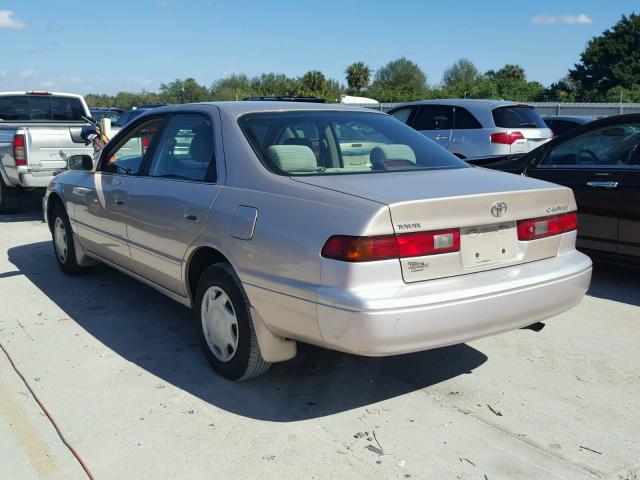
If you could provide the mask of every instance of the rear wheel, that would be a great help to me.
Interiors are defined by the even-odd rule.
[[[213,368],[224,377],[233,380],[243,380],[263,374],[269,369],[271,364],[263,360],[250,314],[249,302],[237,276],[231,267],[225,263],[217,263],[207,268],[200,277],[197,285],[194,312],[200,325],[200,339],[205,356]]]
[[[61,204],[55,205],[51,219],[54,250],[58,264],[61,270],[68,275],[78,275],[86,271],[87,269],[78,265],[76,256],[72,230],[66,211]]]
[[[9,187],[4,181],[0,174],[0,214],[14,213],[19,210],[20,204],[20,190],[15,187]]]

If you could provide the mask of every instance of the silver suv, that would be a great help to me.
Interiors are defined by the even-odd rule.
[[[410,103],[393,108],[388,112],[397,119],[419,131],[460,158],[464,159],[525,154],[551,139],[554,135],[531,105],[500,100],[448,99],[446,100],[429,100]]]

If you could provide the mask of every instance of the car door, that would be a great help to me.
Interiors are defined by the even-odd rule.
[[[453,107],[441,105],[420,105],[411,124],[412,127],[420,132],[440,145],[444,148],[449,149],[453,126]]]
[[[89,251],[128,270],[133,270],[127,236],[126,220],[130,193],[139,176],[145,156],[151,154],[151,147],[161,131],[165,121],[163,116],[138,122],[113,144],[108,144],[102,152],[96,171],[86,175],[81,179],[73,190],[75,219],[78,234],[83,245]]]
[[[621,215],[625,184],[629,179],[630,164],[640,138],[640,124],[616,123],[618,124],[599,125],[573,134],[569,133],[567,139],[551,146],[538,165],[527,170],[527,175],[564,185],[573,189],[578,207],[579,224],[577,246],[581,248],[619,254],[619,236]]]
[[[475,116],[465,108],[457,106],[453,110],[454,118],[454,124],[448,149],[461,158],[467,159],[484,156],[486,155],[488,141],[486,132],[482,130],[482,126]]]
[[[634,154],[630,161],[622,189],[622,193],[623,199],[620,207],[619,240],[618,250],[620,254],[640,258],[640,147],[636,146]]]
[[[216,158],[222,156],[222,150],[215,152],[216,146],[221,142],[214,142],[214,128],[220,125],[206,113],[179,113],[172,116],[152,157],[145,161],[144,173],[132,188],[128,210],[127,229],[132,258],[137,274],[179,295],[187,296],[182,280],[182,267],[188,247],[203,230],[213,201],[220,190]]]

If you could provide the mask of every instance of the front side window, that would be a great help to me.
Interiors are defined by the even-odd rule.
[[[640,124],[625,124],[599,128],[580,135],[558,145],[551,150],[542,164],[549,167],[604,167],[608,168],[625,167],[633,163],[632,160],[637,152],[640,141]]]
[[[373,173],[454,168],[468,168],[467,164],[411,128],[396,121],[389,116],[373,113],[355,112],[305,111],[292,111],[246,114],[239,119],[240,127],[263,164],[270,170],[281,175],[330,175],[356,173]]]
[[[413,127],[417,130],[449,130],[453,128],[453,108],[448,106],[426,105],[421,105],[419,108],[413,121]]]
[[[206,116],[197,114],[177,114],[167,128],[150,164],[148,175],[152,177],[157,177],[198,181],[215,181],[214,142],[213,130],[211,122]]]
[[[106,172],[130,175],[136,175],[140,174],[144,158],[153,142],[161,132],[166,119],[164,118],[157,118],[145,122],[136,128],[113,148],[105,151],[105,159],[102,164],[101,169]]]

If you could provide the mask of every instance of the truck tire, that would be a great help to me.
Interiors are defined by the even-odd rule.
[[[0,174],[0,214],[14,213],[18,211],[20,207],[20,197],[21,197],[19,188],[7,186]]]
[[[194,313],[199,327],[201,343],[205,356],[213,368],[220,374],[230,380],[242,380],[261,375],[270,368],[271,363],[265,361],[262,357],[251,317],[249,301],[238,277],[228,263],[216,263],[207,268],[202,274],[197,284],[194,306]]]

